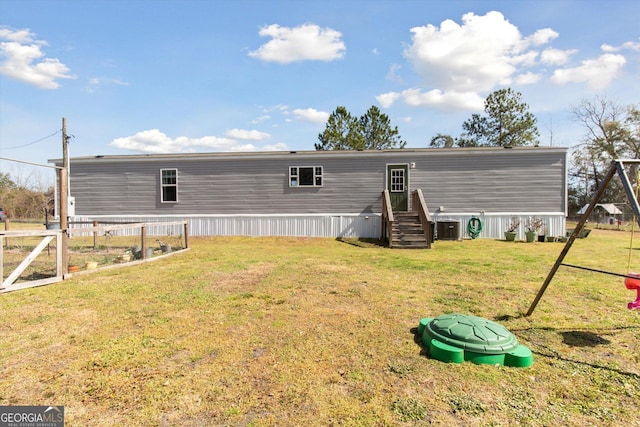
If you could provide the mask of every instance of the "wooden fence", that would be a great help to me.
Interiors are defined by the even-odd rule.
[[[171,222],[134,223],[99,226],[94,223],[92,227],[70,228],[66,230],[55,229],[39,230],[0,230],[0,293],[50,284],[72,277],[73,272],[69,272],[68,261],[69,255],[67,249],[68,245],[67,240],[74,235],[93,235],[93,247],[97,247],[97,236],[101,234],[106,235],[114,231],[129,229],[140,229],[140,255],[138,261],[126,262],[94,269],[90,271],[96,271],[106,268],[114,268],[131,265],[158,259],[189,249],[188,241],[189,237],[187,221],[173,221]],[[162,256],[149,258],[147,248],[147,231],[149,227],[177,226],[182,224],[185,247],[178,251],[164,251]],[[45,248],[49,248],[55,239],[55,273],[50,277],[18,282],[19,278]],[[5,254],[5,247],[11,240],[19,238],[41,238],[34,248],[6,278],[4,278]]]

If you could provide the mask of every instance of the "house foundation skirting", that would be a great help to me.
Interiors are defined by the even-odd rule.
[[[287,236],[310,237],[361,238],[381,238],[381,227],[380,214],[359,214],[340,213],[336,214],[293,214],[271,215],[201,215],[179,216],[143,216],[139,215],[103,216],[74,216],[72,222],[89,223],[93,221],[112,223],[117,222],[145,222],[183,220],[189,220],[189,235],[194,236]],[[183,232],[178,228],[172,230],[165,227],[158,227],[150,226],[147,230],[148,235],[165,235],[169,234],[178,235]],[[78,227],[84,226],[77,223]]]
[[[89,227],[93,220],[102,223],[114,223],[168,221],[189,220],[189,235],[194,236],[278,236],[356,238],[381,238],[381,214],[338,213],[331,214],[207,215],[161,215],[99,215],[75,216],[71,218],[72,227]],[[471,218],[476,217],[482,221],[482,231],[478,238],[503,239],[506,230],[513,216],[520,219],[520,225],[517,230],[517,240],[525,240],[525,224],[527,219],[534,217],[542,219],[544,225],[540,233],[549,236],[564,236],[566,227],[565,213],[466,213],[432,212],[433,222],[459,222],[460,239],[468,238],[467,225]],[[180,226],[151,226],[147,228],[147,235],[179,235],[183,232]],[[123,236],[128,230],[118,230]]]

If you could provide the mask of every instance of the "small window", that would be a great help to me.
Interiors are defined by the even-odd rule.
[[[168,202],[174,202],[174,203],[178,201],[177,192],[178,188],[177,183],[177,169],[161,169],[161,202],[165,203]]]
[[[405,182],[405,169],[391,169],[391,192],[404,192],[406,187]]]
[[[289,177],[290,181],[290,187],[305,186],[319,187],[323,185],[323,168],[320,166],[311,166],[307,167],[290,167]]]

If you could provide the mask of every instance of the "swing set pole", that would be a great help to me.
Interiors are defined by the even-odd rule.
[[[535,298],[526,314],[527,317],[532,314],[543,295],[557,271],[561,265],[566,255],[577,237],[584,227],[590,215],[603,194],[609,183],[617,171],[617,165],[618,161],[614,161],[611,165],[608,172],[596,194],[595,194],[586,211],[581,218],[573,232],[569,237],[564,247],[546,278],[542,286],[538,292]]]

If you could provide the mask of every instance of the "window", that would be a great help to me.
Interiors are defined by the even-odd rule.
[[[161,169],[161,202],[178,202],[177,193],[177,169]]]
[[[390,187],[391,192],[404,192],[406,187],[405,184],[405,169],[391,169],[391,189]]]
[[[305,186],[321,187],[323,184],[323,168],[320,166],[297,167],[290,167],[289,180],[290,187]]]

